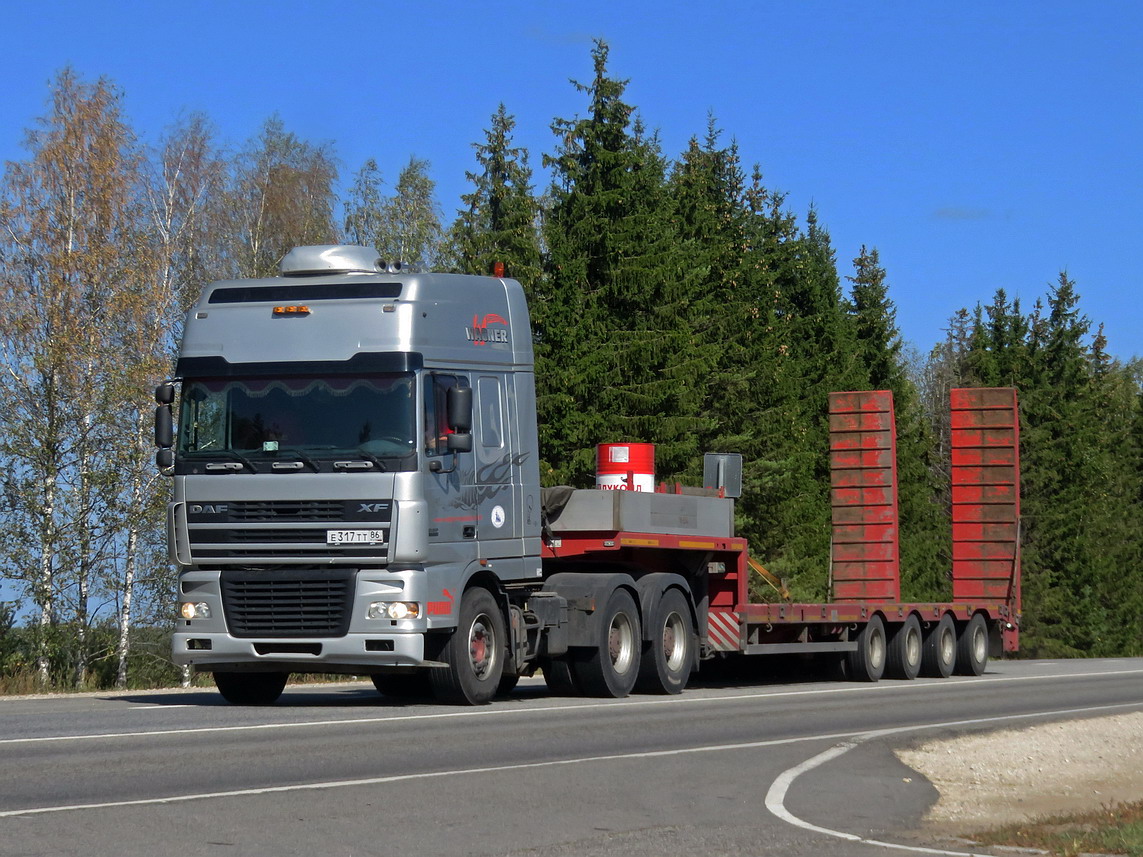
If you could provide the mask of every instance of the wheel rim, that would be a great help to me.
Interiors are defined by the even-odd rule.
[[[905,642],[905,655],[908,665],[914,665],[919,664],[922,656],[922,645],[921,636],[919,630],[912,630],[907,636]]]
[[[491,673],[497,657],[497,646],[494,628],[491,618],[484,612],[475,617],[469,631],[469,659],[472,670],[478,679],[483,679]]]
[[[634,638],[633,627],[629,616],[624,612],[619,612],[613,618],[609,626],[608,641],[608,650],[611,663],[614,670],[617,674],[624,674],[630,669],[634,658]]]
[[[983,629],[977,628],[974,632],[972,638],[972,653],[974,660],[978,663],[984,662],[986,655],[986,637]]]
[[[939,655],[942,663],[952,664],[955,658],[956,646],[955,633],[951,628],[946,630],[940,635],[939,641]]]
[[[682,617],[678,612],[673,612],[666,617],[663,630],[663,649],[667,668],[673,672],[682,668],[686,659],[686,628]]]
[[[874,633],[870,635],[868,647],[868,658],[870,665],[873,669],[880,669],[885,660],[886,652],[886,647],[884,635],[880,633]]]

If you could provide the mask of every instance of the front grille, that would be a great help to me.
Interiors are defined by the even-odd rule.
[[[272,571],[223,570],[220,577],[223,606],[229,632],[236,637],[302,637],[317,636],[340,637],[348,633],[354,590],[354,569],[297,569]]]
[[[300,500],[296,501],[242,501],[229,503],[229,520],[237,522],[282,522],[286,520],[301,521],[335,521],[343,519],[345,502],[340,500]]]
[[[325,530],[318,531],[310,529],[210,529],[197,529],[192,533],[191,544],[215,543],[220,544],[270,543],[276,544],[291,543],[305,544],[314,542],[316,537],[324,537]]]
[[[390,531],[394,521],[394,501],[383,499],[330,500],[326,499],[212,501],[187,503],[188,537],[193,560],[244,560],[248,562],[281,561],[310,565],[326,560],[333,562],[349,559],[383,563],[388,561]],[[378,530],[383,533],[382,540],[374,543],[350,542],[331,545],[327,540],[328,531],[337,529]]]

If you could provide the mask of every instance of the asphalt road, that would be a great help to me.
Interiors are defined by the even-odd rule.
[[[288,689],[276,707],[229,707],[212,690],[0,700],[0,855],[378,855],[810,855],[860,857],[936,845],[937,853],[957,853],[948,843],[928,843],[912,832],[937,793],[894,758],[890,748],[968,730],[1006,728],[1050,720],[1143,710],[1143,659],[993,662],[984,677],[868,684],[776,680],[691,687],[681,697],[635,697],[625,700],[560,699],[548,696],[541,682],[525,682],[510,699],[476,709],[390,702],[364,684]]]

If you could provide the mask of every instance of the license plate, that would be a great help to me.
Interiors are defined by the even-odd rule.
[[[385,530],[367,529],[348,529],[344,530],[327,530],[327,545],[374,544],[384,543],[386,534]]]

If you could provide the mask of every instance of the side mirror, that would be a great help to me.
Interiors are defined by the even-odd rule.
[[[155,409],[155,444],[161,449],[168,450],[174,445],[173,418],[170,404],[162,404]]]
[[[173,384],[169,382],[164,382],[157,386],[155,390],[154,397],[157,404],[162,405],[171,405],[174,401],[175,393],[175,389]]]
[[[452,386],[447,390],[447,418],[449,426],[454,433],[463,434],[472,431],[473,391],[471,387]]]
[[[455,432],[448,435],[446,441],[446,446],[449,452],[471,452],[472,448],[472,434],[469,430],[465,432]]]
[[[155,459],[156,465],[160,470],[166,470],[170,468],[174,465],[174,457],[173,450],[168,448],[158,449]]]

